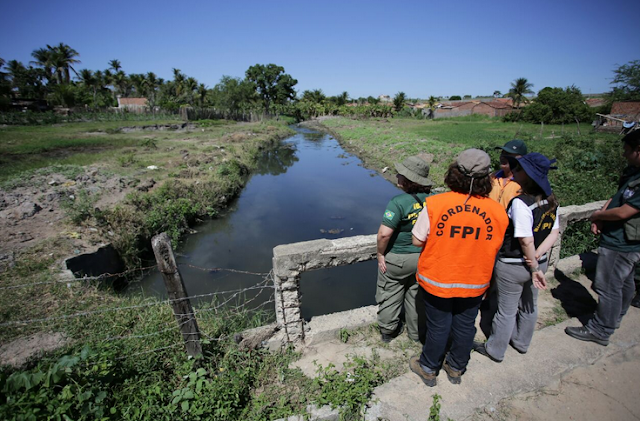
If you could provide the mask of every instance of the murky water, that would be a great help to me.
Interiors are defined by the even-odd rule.
[[[283,141],[283,146],[265,154],[258,168],[225,216],[195,227],[198,233],[187,237],[176,251],[178,262],[189,296],[207,294],[217,291],[230,291],[253,286],[261,280],[262,276],[226,271],[216,271],[211,268],[220,268],[259,273],[269,272],[272,266],[273,248],[278,245],[323,238],[337,238],[376,233],[386,204],[391,197],[399,193],[398,189],[375,172],[364,168],[359,158],[345,152],[332,136],[305,129],[298,128],[296,135]],[[302,312],[304,318],[375,304],[374,296],[377,270],[375,260],[348,266],[304,273],[301,278]],[[130,286],[129,291],[141,291],[146,295],[167,296],[161,276],[157,272]],[[257,297],[256,303],[269,298],[266,292]],[[247,292],[247,299],[256,295]]]

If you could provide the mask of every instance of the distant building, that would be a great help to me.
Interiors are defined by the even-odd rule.
[[[118,109],[125,109],[133,111],[144,111],[148,106],[148,102],[146,98],[128,98],[118,97]]]
[[[494,99],[487,101],[455,101],[443,102],[436,110],[434,118],[457,117],[477,114],[486,115],[490,117],[501,117],[513,111],[513,107],[510,98],[501,98],[499,101]]]
[[[390,96],[386,95],[381,95],[377,98],[379,98],[380,102],[392,102],[392,98]]]
[[[588,98],[590,99],[586,99],[585,102],[588,106],[594,108],[599,107],[605,105],[606,101],[604,98]]]
[[[607,131],[616,132],[623,134],[629,131],[638,129],[638,125],[640,124],[640,101],[621,101],[612,103],[611,113],[607,115],[601,114],[597,114],[598,118],[594,123],[595,129],[599,131]]]

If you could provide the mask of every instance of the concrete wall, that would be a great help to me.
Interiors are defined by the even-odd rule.
[[[277,324],[284,333],[286,342],[296,344],[303,344],[305,339],[305,323],[301,316],[300,276],[302,272],[312,270],[340,266],[374,259],[376,255],[376,234],[365,236],[356,236],[332,240],[324,239],[276,246],[273,250],[273,269],[276,292],[276,314]],[[550,265],[554,266],[559,260],[562,233],[569,223],[587,219],[595,211],[602,208],[605,202],[601,201],[578,206],[561,207],[559,212],[560,224],[560,235],[558,240],[551,250]]]

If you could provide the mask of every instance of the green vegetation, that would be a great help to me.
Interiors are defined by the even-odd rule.
[[[149,192],[134,192],[115,205],[103,210],[93,206],[100,196],[81,189],[71,198],[67,197],[61,204],[73,224],[95,227],[104,234],[110,232],[112,242],[129,265],[137,265],[145,244],[155,234],[166,231],[176,243],[196,218],[215,215],[242,188],[262,149],[289,135],[291,131],[282,123],[240,125],[207,120],[196,130],[188,132],[170,131],[155,132],[152,138],[146,131],[126,132],[121,130],[127,122],[68,123],[62,126],[13,126],[1,129],[4,141],[0,147],[0,181],[5,189],[29,185],[32,177],[54,174],[59,171],[73,180],[85,171],[83,167],[90,165],[99,167],[101,172],[121,179],[120,184],[134,187],[151,178],[158,187]],[[151,171],[146,168],[151,164],[159,168]],[[139,122],[144,125],[150,122]]]
[[[610,197],[623,164],[617,136],[590,133],[574,124],[551,125],[587,119],[578,89],[544,88],[535,102],[520,113],[515,124],[478,116],[427,121],[407,110],[405,94],[399,91],[391,105],[369,96],[351,104],[348,92],[329,98],[321,90],[305,91],[299,100],[293,94],[297,81],[276,64],[250,66],[243,79],[224,76],[212,90],[175,68],[172,80],[166,81],[152,73],[126,74],[118,60],[109,60],[107,70],[78,69],[78,51],[63,43],[33,51],[33,66],[0,59],[0,111],[7,111],[16,98],[31,100],[27,110],[0,113],[0,132],[0,182],[5,190],[33,186],[33,177],[65,176],[69,187],[86,174],[88,165],[131,193],[99,209],[95,205],[106,195],[81,187],[72,195],[60,189],[68,222],[96,230],[101,239],[109,238],[131,268],[141,264],[140,256],[152,235],[165,230],[176,242],[195,219],[216,215],[243,186],[262,150],[290,133],[284,124],[320,116],[343,116],[324,123],[342,138],[344,144],[375,168],[389,167],[409,155],[421,153],[432,161],[431,177],[441,186],[446,167],[461,150],[474,146],[490,153],[497,167],[496,147],[515,137],[526,141],[530,149],[558,159],[558,170],[551,174],[551,181],[562,205],[582,203]],[[309,403],[340,407],[342,419],[358,419],[376,386],[406,370],[405,362],[385,363],[375,353],[372,358],[353,357],[338,371],[335,366],[317,367],[318,377],[312,381],[288,366],[297,356],[291,349],[273,353],[243,348],[232,339],[236,333],[271,321],[274,315],[237,307],[220,307],[215,299],[197,304],[197,318],[203,337],[203,358],[191,359],[184,354],[182,339],[169,305],[149,298],[116,296],[111,289],[95,280],[60,280],[60,260],[76,253],[73,226],[60,225],[61,233],[28,249],[16,251],[12,264],[0,273],[1,343],[41,332],[62,332],[69,340],[63,349],[35,358],[20,369],[0,368],[0,416],[6,420],[67,419],[137,420],[150,419],[262,420],[302,413]],[[256,111],[289,115],[279,122],[240,124],[212,119],[196,122],[197,130],[130,131],[126,127],[178,123],[176,115],[184,107],[214,107],[224,113],[238,114]],[[638,61],[617,68],[611,99],[638,99]],[[575,224],[566,232],[564,253],[573,254],[593,246],[583,226]],[[113,113],[118,97],[146,97],[150,114]],[[527,102],[533,84],[522,78],[515,80],[508,94],[517,106]],[[84,107],[67,115],[39,111],[47,106]],[[434,395],[429,419],[440,420],[440,395]],[[350,342],[359,332],[342,329],[338,335],[341,342]],[[433,112],[438,99],[430,97],[427,106]],[[567,316],[555,308],[553,322]],[[404,353],[416,344],[400,341]],[[546,123],[539,127],[524,120]]]
[[[103,70],[75,69],[80,63],[79,52],[65,44],[36,49],[32,52],[33,66],[27,66],[15,60],[6,61],[0,58],[0,111],[9,111],[12,99],[19,98],[27,109],[41,111],[51,106],[68,107],[84,107],[92,112],[98,110],[113,112],[109,107],[117,107],[119,98],[145,98],[148,111],[176,112],[183,107],[215,107],[222,112],[235,113],[262,110],[268,113],[275,111],[274,107],[287,104],[295,98],[294,87],[298,82],[285,72],[283,67],[272,64],[251,66],[246,72],[246,76],[243,80],[226,76],[212,90],[174,67],[172,80],[166,81],[152,72],[126,74],[119,60],[113,59],[108,62],[109,67]],[[26,117],[11,113],[0,118],[0,124],[54,124],[57,119],[50,116]]]
[[[511,98],[515,107],[519,108],[522,103],[528,103],[529,99],[526,95],[534,93],[531,89],[534,85],[525,78],[518,78],[511,83],[511,88],[508,93],[507,96]]]
[[[285,105],[291,100],[295,98],[295,92],[293,88],[297,83],[297,81],[284,72],[284,68],[275,64],[263,65],[257,64],[250,67],[246,72],[246,80],[255,85],[255,90],[263,105],[265,112],[269,112],[272,105]]]
[[[595,116],[594,111],[585,103],[581,90],[574,86],[565,89],[546,87],[539,92],[534,102],[525,108],[520,112],[513,112],[505,117],[505,121],[515,121],[519,120],[534,123],[556,124],[580,122],[586,123],[590,123]]]
[[[319,366],[317,370],[318,376],[314,379],[313,384],[319,394],[317,401],[320,405],[329,405],[333,408],[341,408],[343,419],[352,420],[362,419],[357,415],[362,413],[366,404],[370,399],[374,388],[383,383],[386,377],[382,373],[379,356],[374,355],[371,361],[361,357],[355,356],[344,364],[342,372],[337,371],[332,363],[325,367]]]
[[[614,70],[615,76],[611,83],[615,85],[609,96],[610,101],[631,100],[640,100],[640,60],[634,60],[621,66]]]
[[[463,149],[474,147],[487,151],[492,157],[494,168],[498,168],[498,154],[494,148],[514,138],[521,138],[527,143],[529,150],[542,153],[551,158],[557,158],[558,170],[550,172],[550,181],[562,205],[581,204],[608,198],[614,193],[618,177],[624,164],[617,135],[597,133],[586,133],[578,134],[576,125],[547,125],[543,127],[527,123],[503,123],[499,120],[477,115],[465,117],[427,121],[410,119],[376,120],[361,121],[339,118],[323,121],[325,125],[343,139],[345,146],[359,155],[374,168],[393,168],[394,163],[402,160],[407,156],[422,153],[431,158],[431,177],[437,185],[443,186],[444,175],[448,166]]]

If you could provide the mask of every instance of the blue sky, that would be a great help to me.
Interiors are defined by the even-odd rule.
[[[219,1],[142,1],[0,0],[3,22],[0,26],[0,57],[8,61],[15,59],[27,64],[34,49],[63,42],[79,51],[81,63],[75,69],[107,69],[109,59],[119,59],[126,73],[145,73],[151,71],[166,79],[171,79],[174,66],[212,88],[224,74],[242,78],[247,68],[255,64],[275,63],[299,81],[296,90],[321,89],[329,96],[347,91],[351,97],[389,95],[402,91],[410,97],[492,94],[496,90],[507,92],[513,79],[524,77],[533,83],[535,92],[547,86],[564,87],[574,84],[586,94],[610,91],[614,68],[633,60],[640,60],[640,1],[547,0],[423,1],[331,0],[321,1],[233,0]]]

